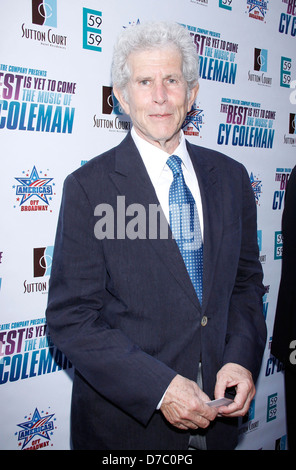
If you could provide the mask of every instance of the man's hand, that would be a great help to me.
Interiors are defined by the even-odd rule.
[[[244,416],[248,411],[251,401],[255,395],[255,386],[250,371],[239,365],[232,363],[228,363],[221,368],[217,375],[217,379],[215,389],[215,398],[219,398],[224,397],[226,388],[229,387],[236,387],[236,395],[233,403],[228,406],[219,407],[219,414],[225,416],[233,417],[238,416]]]
[[[214,420],[218,412],[217,409],[209,407],[205,402],[210,400],[208,396],[200,389],[196,383],[180,375],[176,375],[170,384],[163,399],[160,409],[167,420],[174,426],[184,430],[191,429],[204,428],[208,427],[211,421]]]

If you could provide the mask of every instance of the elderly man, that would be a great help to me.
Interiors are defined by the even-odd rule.
[[[262,307],[262,273],[258,257],[255,204],[247,173],[241,164],[221,154],[189,144],[181,131],[182,124],[196,97],[198,90],[198,58],[190,34],[177,24],[154,23],[130,27],[121,34],[115,47],[112,69],[114,94],[132,121],[133,129],[120,145],[93,159],[66,179],[57,232],[50,285],[47,319],[52,339],[75,366],[72,402],[72,436],[74,449],[140,449],[144,450],[233,449],[237,441],[236,418],[245,414],[255,393],[255,381],[259,372],[266,336]],[[228,389],[235,389],[234,401],[228,406],[211,406],[210,401],[224,397]],[[103,214],[102,208],[111,207],[114,216],[111,222]],[[144,222],[135,216],[140,207],[147,216]],[[102,234],[102,221],[115,229]],[[151,207],[157,208],[158,224],[152,216]],[[122,231],[122,219],[126,224],[126,232]]]

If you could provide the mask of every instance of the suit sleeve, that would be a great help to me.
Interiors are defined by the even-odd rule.
[[[57,230],[50,283],[48,305],[46,314],[50,335],[53,341],[97,392],[144,424],[148,422],[164,392],[176,373],[160,361],[145,353],[120,330],[111,328],[107,321],[108,317],[115,313],[124,315],[126,307],[112,291],[101,242],[94,237],[94,223],[93,210],[85,192],[75,177],[71,174],[65,182]]]
[[[260,371],[261,363],[266,341],[266,326],[263,311],[263,305],[262,298],[265,292],[262,282],[263,276],[261,264],[259,260],[259,252],[257,238],[257,225],[256,204],[252,188],[246,170],[242,166],[242,200],[241,223],[241,244],[239,260],[236,278],[230,301],[225,351],[223,363],[233,362],[241,365],[252,372],[254,381],[256,381]]]

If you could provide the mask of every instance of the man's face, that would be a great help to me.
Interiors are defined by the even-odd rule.
[[[144,139],[171,154],[177,147],[179,143],[179,132],[187,113],[191,108],[198,91],[198,85],[188,94],[187,84],[183,77],[182,70],[182,60],[181,55],[175,47],[169,47],[132,53],[128,60],[131,76],[127,88],[127,100],[125,100],[121,91],[114,88],[115,95],[123,107],[126,113],[130,115],[135,130]]]

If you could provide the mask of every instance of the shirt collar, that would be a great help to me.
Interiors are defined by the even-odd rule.
[[[142,158],[149,175],[153,183],[158,181],[161,175],[162,171],[168,169],[166,162],[169,157],[168,153],[158,148],[144,139],[139,136],[133,126],[131,133],[133,139],[137,147]],[[186,168],[190,168],[191,164],[190,158],[187,150],[186,141],[183,131],[181,129],[180,134],[180,140],[178,146],[173,154],[178,155],[181,159]]]

